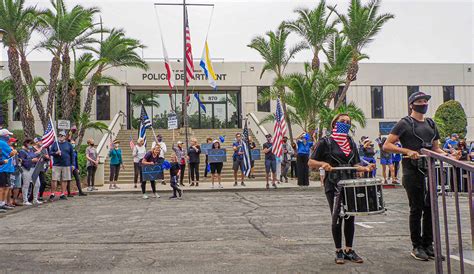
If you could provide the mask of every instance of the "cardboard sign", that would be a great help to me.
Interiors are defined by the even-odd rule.
[[[211,163],[226,162],[227,158],[226,151],[225,149],[209,149],[208,152],[208,162]]]
[[[261,153],[260,149],[252,149],[251,152],[251,160],[255,161],[256,160],[260,160],[261,158]]]
[[[162,164],[157,164],[155,165],[142,165],[142,180],[145,181],[156,181],[163,172]]]
[[[178,121],[176,113],[172,112],[171,111],[168,115],[168,129],[170,130],[177,129],[178,127]]]
[[[58,129],[63,130],[69,130],[71,128],[70,123],[70,121],[68,120],[59,120],[58,119],[57,124]]]
[[[212,143],[205,143],[201,144],[201,149],[202,153],[206,154],[207,156],[208,154],[208,150],[212,149]]]

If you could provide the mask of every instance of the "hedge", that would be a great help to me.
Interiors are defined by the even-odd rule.
[[[444,103],[438,107],[435,114],[434,119],[437,124],[440,135],[442,141],[451,136],[451,134],[456,133],[462,138],[465,138],[467,131],[467,119],[466,114],[462,106],[458,101],[451,100]]]

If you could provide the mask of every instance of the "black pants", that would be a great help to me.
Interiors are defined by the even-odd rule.
[[[417,172],[403,175],[402,182],[408,196],[410,211],[409,222],[410,234],[413,247],[426,247],[432,245],[433,240],[432,229],[432,224],[430,202],[429,193],[425,184],[425,175],[418,171]]]
[[[45,176],[45,172],[40,172],[39,174],[40,186],[39,193],[39,197],[43,197],[44,192],[46,188],[47,184]]]
[[[79,193],[83,193],[82,190],[81,186],[80,175],[78,169],[74,169],[72,172],[72,174],[76,183],[76,187],[77,187]],[[70,185],[71,181],[67,181],[67,192],[69,196],[71,194],[71,190]]]
[[[115,183],[118,179],[120,170],[120,164],[115,164],[117,165],[110,165],[110,176],[109,181],[111,182],[115,181]]]
[[[88,166],[87,169],[87,183],[88,187],[94,187],[95,181],[95,175],[97,168],[96,166]]]
[[[180,180],[180,184],[183,184],[184,177],[186,165],[185,164],[181,164],[179,165],[180,167],[181,173]]]
[[[308,186],[309,184],[309,169],[308,164],[309,156],[305,154],[299,154],[297,157],[297,168],[298,172],[297,173],[298,181],[298,185],[303,186]]]
[[[178,193],[180,198],[182,196],[182,192],[178,185],[178,180],[177,176],[172,176],[170,179],[170,184],[173,190],[173,197],[178,197],[177,195]]]
[[[141,169],[142,171],[141,164],[139,163],[135,163],[134,161],[134,184],[136,185],[138,182],[138,178],[140,178],[140,183],[142,180]]]
[[[204,177],[207,177],[208,171],[207,167],[208,165],[208,155],[206,155],[206,158],[204,170]]]
[[[297,165],[296,161],[291,161],[291,167],[290,174],[291,178],[293,178],[297,176]]]
[[[142,181],[141,184],[142,195],[143,194],[147,193],[146,192],[146,181]],[[156,182],[154,181],[150,181],[151,186],[153,194],[154,193],[156,193]]]
[[[332,233],[336,249],[342,249],[342,224],[344,221],[344,231],[345,243],[346,247],[353,247],[353,243],[355,231],[355,218],[356,217],[352,216],[348,218],[344,218],[339,216],[332,216]],[[326,193],[327,200],[331,211],[331,216],[333,211],[335,196],[335,192],[331,191]]]
[[[199,182],[199,163],[189,163],[190,172],[191,180],[193,183],[195,180],[196,177],[196,181]]]

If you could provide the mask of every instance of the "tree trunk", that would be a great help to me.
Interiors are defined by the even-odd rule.
[[[26,93],[24,89],[21,72],[19,60],[19,55],[17,50],[15,46],[10,45],[8,49],[8,65],[10,73],[14,83],[15,91],[15,98],[17,106],[20,110],[20,120],[21,120],[25,136],[25,137],[30,138],[34,138],[35,136],[34,118],[31,111]]]
[[[320,67],[320,60],[318,56],[318,52],[316,50],[315,52],[312,60],[312,64],[311,66],[314,71],[318,71]]]
[[[57,82],[60,69],[61,66],[60,61],[59,52],[58,54],[54,56],[51,63],[50,76],[50,82],[48,88],[48,92],[47,111],[47,117],[51,116],[56,105]],[[54,121],[54,116],[53,119]]]
[[[70,72],[70,65],[71,61],[69,53],[69,49],[68,46],[65,46],[62,56],[62,72],[61,76],[62,78],[61,89],[61,93],[62,119],[69,120],[71,119],[71,115],[75,100],[75,96],[70,92],[69,88]]]
[[[82,114],[87,114],[85,115],[90,116],[92,105],[93,98],[96,92],[98,86],[97,81],[101,76],[102,74],[103,67],[104,66],[100,65],[95,73],[93,74],[91,82],[88,88],[88,91]],[[77,146],[80,146],[82,142],[85,132],[86,129],[83,124],[81,124],[78,136]]]
[[[47,130],[46,129],[48,125],[48,118],[46,115],[44,107],[41,98],[36,89],[36,87],[33,87],[33,79],[29,63],[24,52],[20,50],[19,52],[20,54],[21,60],[20,64],[22,72],[26,82],[26,84],[34,89],[32,92],[33,99],[35,103],[36,109],[37,111],[43,127],[43,130]]]
[[[339,108],[342,104],[349,88],[351,82],[356,80],[357,75],[359,68],[357,60],[353,59],[351,64],[350,65],[347,73],[346,80],[344,87],[339,97],[337,102],[335,102],[335,106],[334,109],[335,109]]]

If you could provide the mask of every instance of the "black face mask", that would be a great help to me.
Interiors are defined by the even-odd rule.
[[[426,114],[428,110],[428,104],[421,105],[417,105],[413,104],[412,109],[416,112],[423,114]]]

